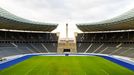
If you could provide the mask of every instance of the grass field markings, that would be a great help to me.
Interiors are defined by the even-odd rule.
[[[86,71],[85,74],[86,75],[87,75]]]
[[[47,75],[49,75],[49,72],[47,72]]]
[[[103,69],[100,70],[106,74],[107,75],[111,75]]]
[[[38,67],[39,64],[35,65],[34,63],[34,66],[23,75],[28,75],[34,68]]]
[[[27,71],[24,75],[28,75],[37,65],[34,66],[34,67]]]
[[[40,57],[35,57],[32,59],[28,61],[24,62],[17,66],[9,71],[7,71],[4,73],[0,73],[0,74],[7,75],[27,75],[25,74],[29,75],[89,75],[89,74],[92,75],[111,75],[109,74],[118,75],[116,74],[125,75],[134,75],[133,73],[130,73],[117,67],[118,68],[114,68],[117,66],[113,64],[111,64],[111,66],[109,61],[104,61],[98,57],[44,57],[44,56],[42,57],[38,56]],[[65,72],[65,74],[64,74],[64,70],[65,70],[67,69],[70,73],[66,73],[66,71]],[[22,73],[20,70],[19,69],[25,70]],[[23,67],[27,64],[28,65],[30,66]],[[10,74],[10,72],[14,72],[14,74]],[[30,70],[32,71],[27,73],[27,71],[28,71]],[[59,70],[53,70],[51,69],[55,69],[54,68]],[[56,66],[52,65],[54,64],[58,66]],[[124,74],[125,72],[127,74]],[[105,66],[103,65],[106,64]],[[60,63],[59,61],[60,59]],[[24,63],[25,63],[24,65],[23,63]],[[37,64],[37,68],[36,66]],[[122,73],[123,71],[124,73]],[[100,71],[97,71],[98,70]]]

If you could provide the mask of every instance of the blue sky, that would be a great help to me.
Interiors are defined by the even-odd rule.
[[[61,32],[61,36],[65,36],[65,23],[69,23],[69,36],[72,37],[73,37],[73,32],[77,32],[80,31],[76,28],[75,24],[78,23],[87,23],[99,21],[111,18],[121,14],[133,8],[134,8],[134,0],[0,0],[0,7],[1,7],[20,17],[36,21],[45,22],[55,23],[59,23],[60,24],[59,27],[53,32]]]

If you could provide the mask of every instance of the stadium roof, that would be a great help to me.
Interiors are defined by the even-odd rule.
[[[19,17],[13,14],[12,14],[5,10],[1,8],[0,9],[0,29],[16,30],[33,31],[40,31],[51,32],[52,30],[56,29],[56,28],[58,24],[46,23],[37,22],[25,19]]]
[[[81,24],[77,24],[77,27],[84,32],[100,31],[107,31],[122,30],[127,30],[134,29],[134,9],[131,10],[121,15],[111,19],[99,22],[93,23]]]

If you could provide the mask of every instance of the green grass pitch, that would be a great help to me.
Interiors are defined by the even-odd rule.
[[[8,68],[1,71],[0,70],[0,75],[134,75],[134,71],[132,71],[119,65],[109,61],[100,57],[94,56],[71,56],[67,57],[61,56],[35,56],[31,58],[22,62],[12,66]]]

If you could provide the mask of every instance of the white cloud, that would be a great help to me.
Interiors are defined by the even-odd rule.
[[[57,30],[55,31],[58,31],[65,36],[64,34],[65,30],[65,23],[70,22],[71,22],[70,25],[70,36],[74,35],[72,34],[71,33],[79,30],[76,29],[75,23],[88,22],[98,21],[106,19],[111,18],[127,11],[134,7],[134,0],[0,0],[0,6],[5,9],[6,9],[12,13],[16,14],[16,15],[24,18],[33,20],[37,21],[48,22],[52,22],[61,24]]]

